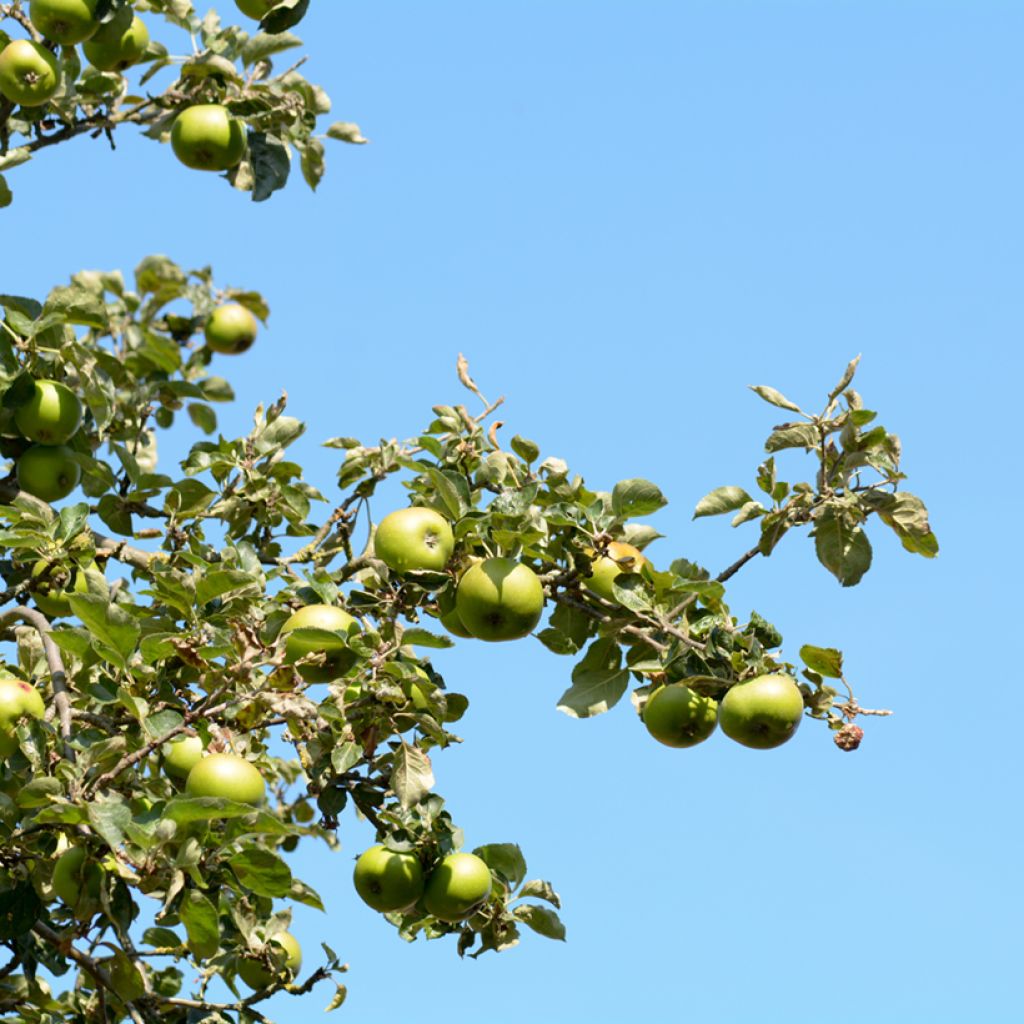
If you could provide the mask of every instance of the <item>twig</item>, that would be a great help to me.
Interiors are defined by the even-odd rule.
[[[715,578],[716,582],[723,583],[727,581],[749,562],[760,553],[760,546],[754,546],[728,567],[724,570]]]

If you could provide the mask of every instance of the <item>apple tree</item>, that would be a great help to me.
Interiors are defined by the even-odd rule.
[[[374,828],[377,841],[354,860],[352,885],[406,939],[444,939],[471,957],[516,946],[525,931],[556,940],[566,937],[553,884],[530,876],[514,836],[466,837],[434,781],[471,701],[439,673],[430,653],[458,643],[539,642],[567,663],[565,692],[552,695],[560,712],[584,720],[621,705],[654,740],[684,750],[721,732],[728,740],[766,751],[790,740],[807,718],[843,752],[860,746],[864,717],[889,713],[861,707],[836,649],[804,643],[792,663],[769,616],[734,617],[725,599],[728,581],[754,558],[768,558],[787,535],[809,533],[817,559],[842,586],[855,586],[872,565],[871,529],[891,528],[909,552],[932,558],[939,549],[923,502],[904,488],[900,443],[854,389],[857,359],[810,410],[766,385],[752,389],[777,412],[750,483],[722,485],[696,503],[695,517],[726,515],[756,534],[736,562],[715,573],[695,559],[648,554],[659,534],[643,520],[666,503],[659,486],[641,478],[593,487],[535,441],[506,433],[460,355],[455,372],[471,399],[432,407],[418,436],[367,443],[352,435],[325,440],[338,459],[335,481],[309,481],[289,450],[305,430],[280,396],[257,408],[245,437],[222,436],[216,407],[235,398],[225,368],[254,344],[270,312],[263,296],[154,255],[125,275],[85,270],[38,298],[0,293],[0,641],[0,1013],[16,1021],[267,1022],[262,1004],[278,992],[301,997],[326,983],[330,1009],[343,1004],[345,965],[332,948],[304,952],[288,930],[294,905],[323,908],[322,897],[292,871],[289,855],[303,842],[336,847],[340,821],[358,815]],[[324,148],[316,127],[330,104],[294,67],[277,75],[271,59],[291,48],[309,0],[236,0],[244,30],[181,0],[15,0],[0,6],[0,170],[85,133],[113,141],[129,122],[170,147],[186,167],[218,171],[260,200],[285,183],[292,148],[310,185],[320,180]],[[192,445],[179,465],[157,459],[161,436],[190,431]],[[160,17],[180,31],[188,52],[177,58],[148,35]],[[807,480],[784,479],[777,454],[805,452]],[[378,488],[395,476],[408,500],[382,509]],[[334,124],[323,135],[363,142],[354,124]],[[170,79],[161,93],[143,89],[162,72]]]

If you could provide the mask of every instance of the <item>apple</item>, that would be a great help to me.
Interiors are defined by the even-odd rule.
[[[282,0],[235,0],[236,5],[242,13],[253,19],[260,20],[277,4]]]
[[[625,573],[637,573],[648,561],[641,551],[634,546],[625,542],[615,541],[608,544],[606,554],[595,558],[591,567],[592,575],[584,581],[584,585],[595,594],[610,601],[615,601],[613,585],[616,578]]]
[[[456,595],[456,612],[461,623],[473,636],[486,641],[504,641],[526,637],[540,621],[544,603],[543,587],[537,575],[528,567],[510,558],[495,557],[486,559],[468,568],[459,582]]]
[[[60,72],[56,58],[44,45],[29,40],[19,39],[8,43],[0,53],[0,93],[12,103],[26,107],[43,105],[55,95],[60,85]]]
[[[401,573],[420,570],[444,570],[454,550],[454,537],[449,522],[434,510],[422,507],[410,507],[393,511],[381,521],[374,536],[375,555],[393,570]]]
[[[15,726],[22,717],[27,715],[41,720],[45,713],[45,706],[39,691],[29,683],[4,671],[0,676],[0,757],[10,757],[19,747],[18,740],[14,733]]]
[[[186,792],[192,797],[215,797],[256,805],[263,803],[265,792],[264,780],[258,769],[242,757],[227,753],[216,753],[203,758],[190,769],[186,781]]]
[[[441,625],[452,635],[462,638],[472,638],[472,634],[465,627],[458,615],[456,608],[456,596],[451,590],[446,590],[438,596],[438,615]]]
[[[15,423],[22,436],[36,443],[47,445],[62,445],[67,443],[79,429],[82,419],[82,406],[76,394],[65,384],[51,380],[35,380],[32,395],[15,411]]]
[[[193,768],[202,759],[205,752],[205,747],[201,738],[196,736],[178,738],[162,745],[163,763],[164,771],[169,775],[179,778],[187,778]]]
[[[431,873],[426,883],[424,905],[429,913],[440,920],[452,923],[462,920],[471,915],[490,893],[492,884],[492,876],[486,863],[474,854],[456,853],[444,857]]]
[[[723,732],[733,740],[753,749],[769,749],[777,747],[786,742],[794,735],[803,717],[804,706],[801,692],[793,678],[783,674],[767,674],[735,685],[729,689],[720,703],[719,720]]]
[[[269,941],[268,945],[277,945],[281,950],[273,952],[279,955],[282,950],[285,957],[284,969],[292,978],[301,970],[302,954],[300,945],[292,934],[286,931],[275,934]],[[238,968],[239,977],[251,988],[255,990],[264,989],[276,980],[276,976],[264,966],[261,961],[250,958],[244,958],[239,961]]]
[[[88,573],[99,573],[94,562],[85,567],[74,569],[66,585],[62,587],[54,584],[51,579],[45,578],[38,582],[39,578],[50,574],[50,564],[44,559],[40,559],[33,566],[31,572],[32,582],[30,586],[35,603],[42,612],[51,618],[71,615],[72,611],[67,595],[72,593],[85,594],[89,593]]]
[[[55,894],[81,919],[90,919],[100,906],[100,892],[103,879],[103,869],[93,861],[88,859],[87,849],[81,847],[70,847],[59,856],[54,866],[52,884]]]
[[[674,683],[659,688],[650,695],[643,712],[643,721],[648,731],[656,740],[670,747],[683,748],[694,746],[709,738],[717,724],[717,702],[712,698],[700,695],[683,683]]]
[[[52,446],[34,445],[23,453],[17,462],[16,473],[19,488],[46,502],[58,501],[68,496],[80,484],[81,470],[70,449],[62,445]]]
[[[290,664],[303,657],[321,652],[326,656],[322,665],[311,664],[299,666],[299,672],[307,682],[329,682],[345,674],[356,661],[356,654],[348,649],[340,638],[331,640],[314,638],[306,639],[300,634],[286,637],[286,659]],[[294,613],[282,626],[282,635],[297,630],[314,628],[320,630],[350,634],[359,628],[357,621],[341,608],[333,605],[316,604],[303,607]]]
[[[98,30],[99,23],[95,13],[101,0],[31,0],[29,11],[31,21],[46,38],[65,46],[72,46],[88,39]]]
[[[131,21],[125,28],[123,20],[117,18],[103,25],[83,46],[84,55],[94,67],[101,71],[122,71],[138,62],[144,54],[150,42],[149,32],[144,22],[134,15]]]
[[[246,152],[246,138],[243,123],[232,116],[225,106],[217,104],[199,104],[183,109],[175,119],[171,132],[171,144],[176,157],[186,166],[193,169],[218,172],[228,170],[239,164]]]
[[[353,877],[356,890],[361,899],[374,910],[381,912],[390,912],[404,909],[417,901],[423,893],[424,883],[422,867],[416,854],[395,852],[382,845],[376,845],[366,850],[357,860]]]
[[[258,330],[258,323],[255,316],[244,306],[238,303],[229,303],[218,307],[208,317],[205,327],[205,337],[207,345],[212,351],[223,354],[241,354],[248,350],[255,341]]]

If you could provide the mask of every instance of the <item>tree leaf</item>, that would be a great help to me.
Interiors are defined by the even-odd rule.
[[[430,793],[435,781],[430,760],[427,754],[418,747],[403,741],[395,752],[393,768],[390,781],[391,787],[403,807],[409,809]]]
[[[803,410],[797,405],[788,399],[778,391],[770,386],[758,385],[748,386],[765,401],[775,406],[791,411],[803,414]]]
[[[490,867],[508,882],[511,890],[515,890],[525,877],[527,866],[520,847],[516,844],[510,843],[488,844],[477,848],[472,852],[481,858]]]
[[[638,517],[650,514],[666,505],[667,501],[658,487],[649,481],[639,478],[634,478],[621,481],[614,486],[612,494],[612,508],[616,517],[620,519]]]
[[[134,651],[141,632],[140,626],[130,614],[100,595],[70,593],[68,598],[72,611],[81,621],[93,639],[96,651],[122,667],[126,667],[129,655]]]
[[[217,909],[213,903],[199,891],[192,889],[187,892],[181,902],[179,913],[187,932],[189,949],[197,959],[207,959],[215,955],[220,945],[220,929]]]
[[[722,514],[739,509],[753,500],[745,490],[737,486],[722,486],[705,495],[698,503],[692,519]]]
[[[866,534],[860,526],[850,521],[847,513],[830,506],[825,509],[816,521],[813,532],[818,559],[839,581],[843,587],[856,585],[871,566],[872,550]]]
[[[628,685],[629,672],[621,668],[621,651],[613,638],[604,638],[593,641],[586,655],[574,668],[572,675],[573,685],[563,693],[558,703],[558,709],[575,718],[586,718],[606,712],[620,700]]]
[[[118,850],[124,841],[124,831],[133,822],[130,808],[119,799],[98,797],[87,805],[87,811],[89,820],[93,828],[106,842],[112,850]]]
[[[820,442],[820,435],[818,429],[810,424],[791,424],[773,432],[764,444],[767,452],[775,452],[783,449],[801,447],[807,449],[815,448]]]
[[[521,904],[512,909],[513,916],[519,921],[525,924],[535,932],[543,936],[554,940],[565,941],[566,937],[566,928],[556,912],[552,909],[535,904]]]
[[[251,847],[235,855],[229,860],[229,864],[241,883],[251,891],[260,896],[281,897],[288,895],[292,886],[292,877],[290,869],[282,860],[269,850],[256,847]]]
[[[838,649],[817,647],[810,645],[803,645],[800,649],[800,656],[807,667],[823,676],[834,678],[841,678],[843,655]]]
[[[549,882],[541,880],[526,881],[517,894],[517,898],[530,897],[543,899],[552,904],[557,908],[561,908],[561,899]]]

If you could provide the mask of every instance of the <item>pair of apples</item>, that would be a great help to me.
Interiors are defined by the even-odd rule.
[[[453,853],[442,858],[426,877],[420,861],[414,853],[393,851],[382,845],[375,845],[364,852],[356,861],[353,879],[356,890],[361,899],[374,910],[385,913],[404,910],[413,906],[422,898],[424,909],[437,919],[450,923],[461,921],[470,916],[490,894],[492,885],[490,869],[480,857],[469,853]]]

